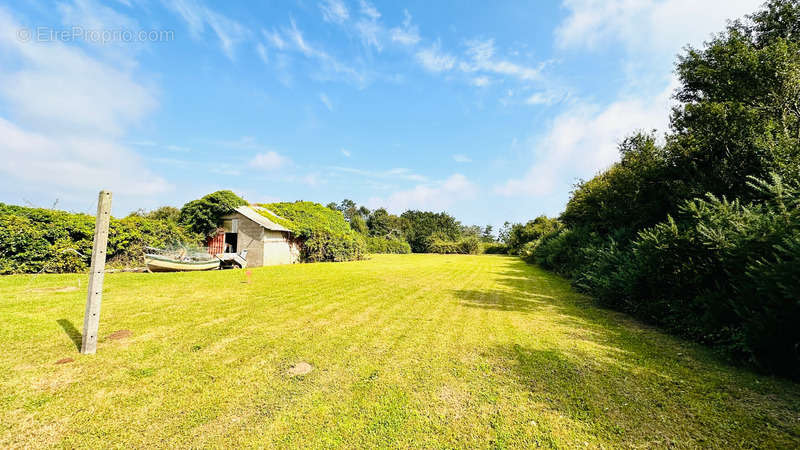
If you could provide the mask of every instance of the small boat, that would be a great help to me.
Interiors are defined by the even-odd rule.
[[[199,252],[189,252],[185,249],[178,251],[166,251],[152,248],[148,248],[151,252],[143,255],[148,272],[200,271],[218,269],[220,265],[220,259],[207,253]]]
[[[149,272],[165,272],[188,271],[203,271],[217,269],[220,265],[220,259],[204,261],[182,261],[169,258],[159,255],[145,254],[145,263]]]

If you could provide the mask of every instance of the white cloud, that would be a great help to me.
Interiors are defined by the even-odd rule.
[[[50,135],[26,130],[0,117],[0,135],[2,139],[0,146],[3,162],[0,166],[0,173],[4,174],[5,181],[15,180],[43,190],[51,189],[56,193],[64,191],[88,195],[101,189],[109,189],[118,194],[133,195],[154,195],[168,190],[172,187],[164,180],[145,168],[137,155],[125,147],[110,139],[63,135]]]
[[[254,168],[268,170],[274,170],[283,167],[288,163],[288,159],[274,151],[267,151],[256,155],[250,162],[250,166]]]
[[[532,142],[535,161],[521,177],[511,179],[495,187],[495,193],[509,196],[524,195],[540,196],[569,190],[569,184],[577,178],[588,178],[619,160],[617,145],[625,137],[636,131],[656,129],[662,132],[667,130],[672,93],[678,85],[675,79],[667,81],[668,67],[674,55],[686,44],[699,45],[713,33],[722,30],[726,20],[740,17],[757,9],[762,0],[712,0],[700,2],[693,0],[662,0],[657,2],[641,0],[564,0],[563,5],[570,13],[554,34],[561,47],[593,49],[618,43],[623,51],[622,66],[626,68],[627,81],[617,98],[604,106],[581,99],[555,117],[544,134]],[[530,104],[549,104],[560,100],[558,95],[546,91],[533,94],[525,101]]]
[[[344,3],[340,0],[326,0],[319,4],[320,11],[322,11],[323,19],[328,22],[340,24],[349,19],[349,12]]]
[[[250,33],[248,29],[237,22],[207,7],[197,0],[165,0],[167,7],[174,11],[186,22],[191,34],[196,38],[200,38],[205,31],[207,25],[219,39],[222,50],[229,59],[235,59],[235,46],[246,39]]]
[[[360,0],[361,13],[367,17],[373,20],[378,20],[381,16],[380,12],[369,1],[365,0]]]
[[[351,152],[349,150],[342,148],[341,151],[342,155],[343,155],[348,158],[352,157],[351,156]]]
[[[563,6],[569,11],[569,15],[556,31],[557,43],[564,47],[578,47],[595,48],[610,42],[620,42],[629,49],[672,55],[688,42],[696,46],[709,37],[710,33],[722,30],[727,19],[735,19],[754,11],[762,4],[764,0],[664,0],[660,1],[636,0],[563,0]]]
[[[670,95],[675,87],[673,82],[667,89],[645,100],[634,97],[623,98],[605,107],[583,103],[577,104],[555,117],[545,134],[534,142],[533,148],[536,155],[536,161],[521,178],[511,179],[495,188],[496,193],[507,196],[527,195],[538,196],[550,194],[556,189],[563,188],[577,178],[587,178],[608,167],[619,159],[617,144],[626,136],[638,130],[666,129],[671,99]]]
[[[462,174],[454,174],[446,179],[435,183],[420,184],[410,189],[397,191],[386,197],[372,197],[366,203],[370,208],[384,207],[391,212],[398,213],[410,209],[435,210],[444,210],[456,203],[474,197],[477,187]]]
[[[158,105],[152,89],[137,82],[133,73],[115,67],[135,68],[137,61],[112,65],[89,56],[81,49],[60,43],[21,43],[14,33],[20,27],[6,10],[0,6],[0,51],[8,63],[0,67],[0,98],[7,116],[0,118],[0,146],[2,183],[17,186],[24,183],[28,190],[49,190],[56,193],[81,196],[101,188],[108,188],[120,193],[146,195],[162,192],[171,188],[165,181],[146,168],[136,154],[121,142],[129,127],[139,122]]]
[[[536,80],[540,79],[541,68],[532,68],[505,60],[495,58],[494,39],[486,40],[472,40],[467,42],[467,55],[471,61],[460,63],[459,68],[466,72],[481,71],[514,77],[524,81]]]
[[[262,30],[262,34],[270,45],[279,50],[283,50],[287,47],[287,43],[283,39],[280,33],[274,30],[270,31]]]
[[[477,76],[479,77],[474,77],[471,82],[474,86],[479,87],[483,87],[488,86],[491,82],[489,78],[485,76]]]
[[[392,41],[408,46],[416,45],[421,39],[419,33],[418,27],[411,23],[412,18],[408,10],[404,10],[404,16],[405,16],[402,27],[396,27],[391,29],[390,32]]]
[[[558,97],[554,93],[550,92],[537,92],[529,96],[524,102],[531,105],[550,105],[558,101]]]
[[[309,186],[314,187],[318,185],[322,182],[318,173],[311,173],[313,174],[308,174],[304,176],[300,177],[299,181],[304,184]]]
[[[367,76],[359,71],[341,62],[326,52],[307,41],[294,20],[290,18],[290,27],[283,27],[282,32],[262,30],[266,43],[277,50],[284,52],[294,51],[300,53],[305,57],[316,61],[321,70],[313,75],[319,78],[326,79],[335,76],[339,76],[354,82],[360,86],[364,86],[368,80]],[[285,53],[279,53],[276,59],[278,69],[284,72],[284,78],[288,81],[287,69],[288,63]]]
[[[360,35],[363,45],[368,48],[373,46],[378,52],[382,51],[382,36],[385,32],[384,27],[380,24],[379,20],[381,16],[377,8],[366,0],[360,0],[360,7],[361,17],[354,25],[356,32]]]
[[[329,169],[339,172],[363,176],[368,178],[381,179],[395,179],[419,182],[427,181],[427,178],[421,175],[415,173],[409,169],[405,168],[394,168],[387,170],[370,170],[358,169],[350,167],[344,167],[334,166]]]
[[[329,111],[333,111],[333,105],[331,101],[325,93],[320,93],[320,100],[326,107]]]
[[[465,155],[461,154],[454,154],[452,157],[454,161],[458,162],[459,163],[466,163],[473,162],[471,158]]]
[[[256,51],[259,57],[265,64],[269,64],[269,56],[266,47],[261,43],[257,43],[256,47]]]
[[[433,45],[416,53],[416,58],[424,68],[432,72],[442,72],[450,70],[453,68],[456,62],[456,58],[449,54],[441,51],[441,44],[438,42]]]

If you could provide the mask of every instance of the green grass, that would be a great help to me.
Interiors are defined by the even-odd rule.
[[[250,285],[241,270],[187,274],[108,274],[102,308],[100,337],[125,329],[133,333],[125,339],[101,339],[96,356],[81,356],[78,352],[87,275],[12,276],[0,278],[0,338],[5,345],[0,360],[0,447],[173,447],[177,446],[364,447],[796,447],[800,445],[800,385],[728,366],[706,349],[666,335],[618,313],[596,308],[588,299],[573,292],[566,281],[514,258],[499,256],[389,255],[352,263],[294,265],[253,269]],[[290,377],[286,370],[299,361],[311,362],[315,370],[305,376]],[[67,356],[75,362],[54,364]]]

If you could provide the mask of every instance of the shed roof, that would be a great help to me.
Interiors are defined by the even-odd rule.
[[[241,214],[265,228],[274,231],[283,231],[290,232],[290,230],[281,225],[275,223],[271,221],[266,217],[258,212],[256,209],[262,209],[277,217],[280,217],[265,208],[259,207],[242,206],[235,208],[235,211]]]

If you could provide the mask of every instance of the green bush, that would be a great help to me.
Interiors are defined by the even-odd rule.
[[[435,238],[430,241],[427,247],[429,253],[452,254],[479,254],[482,249],[480,239],[474,236],[468,236],[457,241],[446,240]]]
[[[411,248],[407,241],[396,239],[389,239],[381,237],[366,237],[366,247],[368,253],[377,254],[381,253],[394,254],[406,254],[411,253]]]
[[[76,214],[46,209],[30,208],[0,204],[0,273],[79,272],[87,270],[90,260],[94,230],[95,218],[86,214]],[[109,267],[141,266],[144,246],[161,247],[183,243],[197,244],[200,236],[187,231],[174,222],[135,216],[130,216],[120,220],[111,217],[107,250],[107,263]]]
[[[745,205],[710,195],[706,198],[685,202],[677,216],[642,231],[630,245],[621,246],[614,240],[585,242],[574,248],[559,247],[558,237],[535,251],[537,258],[555,260],[551,267],[572,277],[577,287],[591,294],[604,304],[628,312],[688,337],[724,349],[728,354],[769,371],[800,377],[800,329],[794,325],[800,322],[800,188],[795,184],[785,184],[776,175],[770,182],[758,181],[749,183],[754,196],[762,200]]]
[[[538,240],[543,236],[554,232],[562,228],[562,224],[556,219],[552,219],[545,216],[540,216],[535,219],[529,221],[525,224],[513,224],[511,227],[505,240],[509,254],[521,255],[522,249],[527,243]]]
[[[444,212],[439,213],[435,213],[427,211],[420,211],[410,210],[403,213],[400,217],[402,221],[404,235],[411,246],[413,252],[418,253],[438,253],[429,248],[430,243],[436,240],[449,241],[455,241],[460,237],[461,233],[460,223],[455,218]]]
[[[508,254],[508,247],[503,243],[497,243],[494,242],[490,243],[482,243],[482,253],[489,254]]]
[[[340,211],[332,209],[317,203],[304,201],[265,204],[261,205],[269,211],[259,210],[257,211],[274,222],[284,226],[293,232],[295,238],[301,242],[301,257],[303,261],[309,262],[332,261],[346,261],[362,259],[366,253],[366,244],[363,236],[353,230]]]

